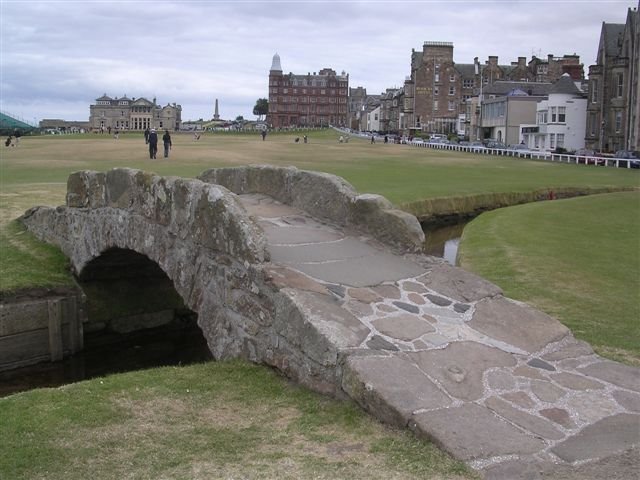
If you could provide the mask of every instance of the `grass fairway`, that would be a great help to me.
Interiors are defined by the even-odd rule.
[[[56,389],[43,389],[0,399],[0,437],[3,445],[0,457],[0,479],[23,480],[39,478],[73,480],[98,479],[209,479],[213,478],[316,479],[430,479],[447,480],[476,478],[464,465],[443,454],[431,444],[416,439],[410,432],[391,429],[378,423],[351,403],[332,400],[291,385],[267,369],[241,362],[212,362],[188,367],[169,367],[109,376]]]
[[[500,285],[508,296],[527,302],[557,318],[570,328],[576,337],[588,341],[602,355],[631,364],[640,365],[640,192],[624,192],[525,205],[492,211],[477,218],[465,228],[458,257],[461,265]]]

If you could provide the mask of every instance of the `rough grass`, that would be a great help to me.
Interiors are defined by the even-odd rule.
[[[186,367],[169,367],[110,376],[54,389],[42,389],[0,399],[0,436],[4,444],[0,461],[0,477],[14,480],[43,478],[68,480],[145,478],[172,479],[246,478],[293,479],[307,478],[396,479],[459,479],[475,477],[464,465],[451,459],[429,443],[417,440],[409,432],[392,429],[375,421],[350,402],[335,401],[290,384],[269,370],[241,361],[199,364]]]
[[[601,355],[631,364],[640,365],[640,192],[626,192],[523,205],[494,211],[484,214],[468,224],[464,231],[458,255],[460,264],[501,286],[507,295],[534,305],[557,318],[571,329],[575,336],[591,343]]]

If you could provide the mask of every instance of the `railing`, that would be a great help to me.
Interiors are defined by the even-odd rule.
[[[493,148],[465,145],[423,142],[425,143],[408,143],[412,146],[417,147],[445,150],[459,151],[471,153],[533,159],[564,163],[571,163],[589,165],[605,166],[619,168],[631,168],[632,160],[606,157],[586,156],[580,155],[560,154],[538,151],[523,150],[504,148]]]

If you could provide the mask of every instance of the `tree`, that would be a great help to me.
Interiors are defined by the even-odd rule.
[[[253,114],[257,116],[258,116],[258,120],[261,121],[263,116],[267,114],[268,112],[268,106],[269,108],[268,100],[265,98],[259,98],[256,103],[256,104],[253,109]]]

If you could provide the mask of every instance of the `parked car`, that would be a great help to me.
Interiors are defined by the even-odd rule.
[[[628,150],[620,150],[616,152],[615,151],[614,158],[625,159],[631,159],[636,160],[640,159],[640,155],[639,152],[632,151]]]
[[[507,148],[505,144],[497,141],[495,140],[488,140],[485,144],[487,148],[500,149],[505,149]]]
[[[409,143],[416,145],[421,145],[425,143],[423,139],[421,138],[415,138]]]
[[[578,149],[575,153],[576,156],[589,156],[593,157],[596,156],[596,152],[594,151],[595,150],[582,148],[583,149]]]

